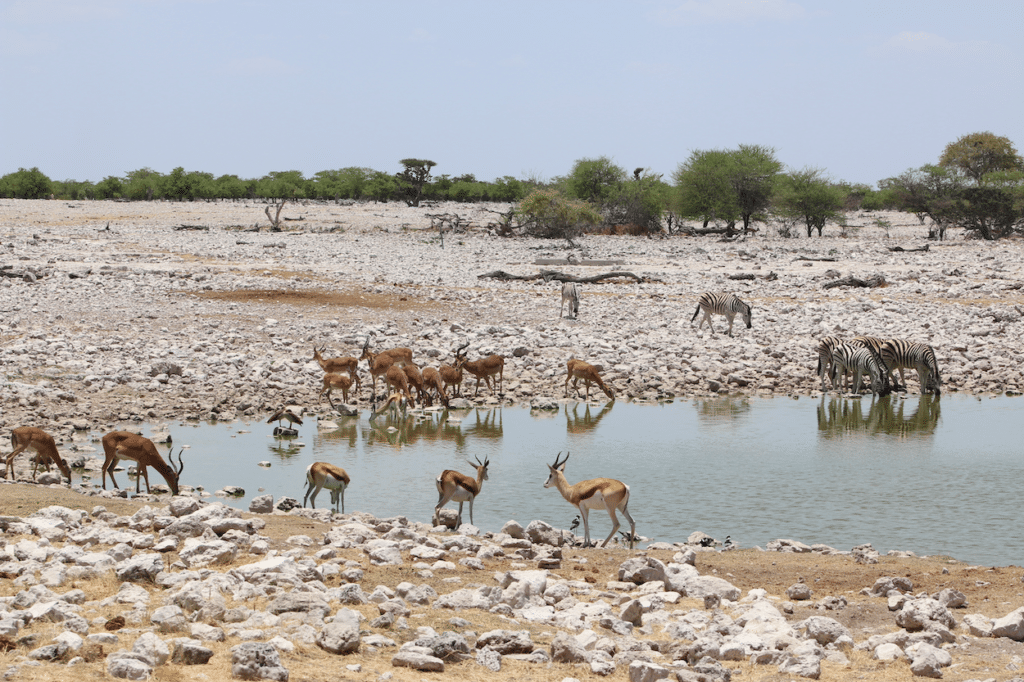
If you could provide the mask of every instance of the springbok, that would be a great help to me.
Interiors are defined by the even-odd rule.
[[[371,374],[372,386],[371,400],[376,400],[376,381],[378,377],[384,377],[391,366],[396,365],[402,367],[412,362],[412,351],[408,347],[396,348],[375,353],[371,352],[369,348],[370,337],[366,338],[359,360],[366,360]]]
[[[71,473],[70,468],[58,452],[53,437],[38,428],[25,426],[13,429],[11,436],[11,442],[13,450],[6,458],[6,464],[5,477],[11,480],[14,476],[13,462],[17,455],[27,450],[32,450],[36,452],[36,457],[33,466],[33,480],[36,480],[38,469],[41,464],[45,466],[45,470],[49,473],[51,462],[55,464],[60,471],[68,480],[69,486],[71,482]]]
[[[455,356],[454,365],[450,365],[444,364],[440,366],[439,372],[447,392],[449,386],[455,386],[452,397],[457,397],[461,395],[461,386],[463,379],[462,363],[466,358],[463,352],[469,345],[469,341],[455,350]]]
[[[303,502],[304,509],[307,498],[315,510],[315,498],[324,487],[330,491],[331,500],[334,510],[338,512],[339,498],[341,506],[341,513],[344,513],[344,491],[350,482],[350,478],[346,471],[342,468],[326,462],[314,462],[306,469],[306,480],[308,485]]]
[[[330,358],[325,358],[320,354],[326,350],[326,345],[318,349],[314,345],[313,354],[313,359],[319,364],[326,374],[337,374],[343,372],[347,372],[354,383],[357,393],[362,385],[361,384],[358,373],[358,359],[354,357],[350,356]]]
[[[583,520],[585,535],[584,546],[590,546],[588,515],[589,509],[607,509],[614,527],[600,547],[605,547],[620,526],[615,510],[621,511],[630,524],[630,538],[635,537],[635,523],[627,509],[630,493],[629,486],[615,479],[601,478],[586,480],[570,486],[564,475],[565,464],[569,455],[568,451],[564,460],[559,461],[559,454],[554,465],[548,465],[550,473],[544,488],[556,487],[565,499],[579,510]]]
[[[430,392],[433,390],[446,409],[449,405],[449,400],[446,394],[443,380],[438,370],[431,367],[426,367],[422,372],[424,393],[426,398],[430,399]]]
[[[404,368],[396,365],[391,365],[385,374],[386,387],[394,393],[402,393],[410,405],[415,407],[415,402],[410,391],[408,377]]]
[[[464,369],[477,378],[474,397],[478,397],[480,380],[484,380],[486,385],[493,395],[496,387],[503,386],[504,356],[493,354],[483,358],[469,362],[463,355],[456,365],[459,369]],[[501,393],[500,387],[497,393]],[[492,385],[492,376],[494,380]]]
[[[576,391],[577,383],[581,378],[584,382],[586,391],[586,400],[589,400],[589,389],[592,383],[597,385],[611,400],[615,400],[614,391],[605,384],[600,376],[598,368],[581,360],[571,358],[567,363],[567,374],[565,382],[565,396],[567,397],[568,386],[571,378],[573,385],[574,391]]]
[[[401,393],[392,393],[379,409],[373,411],[368,419],[372,420],[389,409],[396,411],[400,410],[404,418],[406,413],[407,405],[406,397]]]
[[[151,491],[148,479],[148,467],[152,467],[163,476],[173,495],[179,495],[179,481],[183,468],[182,449],[179,453],[179,462],[177,467],[174,466],[173,453],[169,453],[170,466],[162,457],[151,440],[140,435],[121,431],[114,431],[105,435],[102,440],[105,456],[105,460],[101,470],[101,480],[103,488],[106,489],[105,482],[108,473],[115,488],[119,488],[114,477],[114,468],[120,460],[126,459],[135,461],[137,465],[136,484],[136,493],[140,494],[140,479],[145,479],[148,495]]]
[[[334,408],[333,400],[331,394],[334,389],[338,389],[342,391],[344,403],[348,404],[348,391],[352,384],[352,379],[350,375],[334,373],[326,373],[323,378],[323,386],[318,396],[318,405],[322,400],[325,391],[332,408]]]
[[[479,495],[483,481],[488,479],[488,473],[489,459],[485,458],[483,463],[476,457],[476,464],[466,461],[478,471],[476,479],[453,470],[445,470],[436,479],[436,486],[439,493],[439,501],[435,508],[433,519],[434,526],[439,525],[440,509],[453,500],[459,503],[459,508],[456,523],[456,529],[461,525],[463,504],[468,501],[469,505],[470,523],[473,524],[473,505],[475,497]]]
[[[579,309],[581,288],[579,284],[574,282],[564,282],[561,291],[560,319],[562,316],[565,305],[568,301],[569,307],[569,317],[577,320]]]

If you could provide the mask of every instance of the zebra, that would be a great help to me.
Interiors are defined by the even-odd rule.
[[[881,354],[882,347],[889,339],[872,336],[856,336],[848,342],[852,345],[859,346],[870,349],[873,353],[881,362],[888,376],[890,383],[895,391],[899,387],[898,381],[896,382],[892,367],[885,361]]]
[[[845,390],[846,374],[847,370],[853,371],[854,376],[853,391],[859,392],[861,377],[866,374],[870,379],[871,391],[881,397],[890,394],[891,388],[884,367],[880,359],[871,349],[848,344],[840,344],[833,352],[832,382],[834,390],[840,390],[840,383]]]
[[[732,337],[732,329],[735,316],[738,312],[749,330],[751,326],[751,307],[732,294],[705,292],[699,297],[697,309],[691,319],[691,325],[701,311],[705,313],[698,327],[698,332],[707,320],[713,336],[714,331],[711,319],[712,314],[722,314],[728,319],[729,325],[728,335]]]
[[[831,375],[833,361],[832,356],[835,348],[842,344],[842,340],[837,337],[830,336],[826,336],[819,339],[817,373],[821,382],[823,391],[827,390],[825,378],[826,374]]]
[[[561,296],[560,319],[567,301],[569,304],[569,317],[577,320],[579,308],[581,287],[578,283],[572,282],[564,282],[562,287]]]
[[[920,394],[930,392],[936,395],[940,395],[941,377],[934,349],[929,345],[897,339],[889,339],[883,346],[880,353],[882,359],[891,370],[898,370],[905,389],[906,383],[904,372],[904,368],[913,368],[917,370],[920,386]]]

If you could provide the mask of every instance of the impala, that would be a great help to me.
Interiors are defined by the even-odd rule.
[[[152,467],[163,476],[173,495],[179,495],[179,479],[183,469],[182,449],[179,453],[179,465],[174,467],[173,454],[169,454],[170,465],[162,458],[151,440],[140,435],[122,431],[115,431],[107,434],[101,439],[105,454],[105,460],[101,470],[102,489],[106,489],[106,477],[108,473],[115,488],[119,488],[114,477],[114,469],[120,459],[134,460],[137,464],[136,493],[140,493],[140,482],[144,477],[147,487],[147,494],[151,493],[147,467]]]
[[[342,391],[344,403],[348,404],[348,391],[352,384],[352,377],[346,374],[328,373],[323,376],[323,386],[318,396],[318,404],[322,401],[322,397],[325,392],[333,409],[334,406],[331,394],[334,389],[338,389]]]
[[[504,359],[502,355],[493,354],[484,358],[472,361],[468,361],[464,355],[457,363],[457,367],[464,369],[477,378],[474,397],[478,396],[480,382],[482,378],[493,395],[495,391],[495,386],[503,386],[503,377]],[[496,376],[494,380],[492,385],[492,377]]]
[[[442,379],[446,392],[449,386],[454,386],[453,397],[461,395],[461,386],[463,379],[462,363],[466,358],[461,352],[469,346],[469,342],[455,350],[455,365],[441,365],[439,372]]]
[[[435,369],[431,367],[427,367],[422,372],[424,392],[426,397],[430,399],[430,391],[433,390],[446,408],[449,406],[449,400],[446,394],[444,382],[440,373]]]
[[[445,470],[436,479],[436,486],[439,493],[439,501],[435,508],[433,519],[434,525],[439,525],[440,509],[453,500],[459,503],[459,509],[456,522],[456,529],[461,525],[461,516],[464,502],[469,502],[470,523],[473,524],[473,503],[475,498],[480,492],[483,481],[488,479],[489,458],[481,462],[476,456],[476,464],[466,461],[478,471],[476,479],[453,470]]]
[[[415,402],[410,391],[408,378],[404,368],[395,365],[391,365],[385,374],[386,385],[393,393],[402,393],[410,405],[415,406]]]
[[[372,381],[372,393],[371,400],[375,399],[377,378],[385,376],[389,368],[393,365],[403,366],[412,362],[412,351],[408,348],[397,348],[373,354],[369,349],[369,337],[366,338],[359,360],[366,360],[368,365]]]
[[[361,385],[358,373],[358,359],[350,356],[343,357],[327,358],[322,357],[321,353],[326,350],[326,345],[318,349],[314,346],[313,353],[313,358],[327,374],[337,374],[343,372],[347,372],[352,380],[355,384],[357,393]]]
[[[567,398],[567,392],[570,379],[572,381],[575,392],[577,383],[581,378],[584,382],[586,391],[586,400],[589,400],[589,389],[592,384],[596,384],[611,400],[615,399],[614,391],[607,386],[603,381],[600,375],[597,367],[578,359],[572,358],[567,361],[567,374],[565,382],[565,395]]]
[[[402,369],[406,376],[408,384],[411,389],[416,391],[417,398],[422,405],[424,401],[425,390],[423,374],[415,363],[407,363]]]
[[[6,458],[5,478],[14,479],[13,463],[16,456],[26,450],[32,450],[36,452],[36,457],[33,464],[33,480],[36,480],[39,465],[43,464],[49,473],[51,462],[55,464],[71,485],[71,472],[69,466],[58,453],[54,439],[48,434],[36,427],[19,427],[12,430],[11,441],[13,450]]]
[[[321,462],[315,462],[306,469],[306,480],[308,485],[303,502],[304,508],[308,497],[312,508],[315,508],[315,498],[324,487],[330,491],[332,505],[337,512],[340,497],[341,510],[344,514],[344,492],[350,481],[350,477],[344,469],[329,463]]]
[[[373,411],[369,418],[371,421],[384,412],[389,409],[394,410],[401,410],[402,415],[405,416],[407,405],[406,397],[400,393],[392,393],[379,409]]]
[[[569,453],[559,462],[560,452],[553,466],[548,464],[550,473],[544,488],[556,487],[565,499],[579,510],[584,526],[585,535],[584,546],[590,546],[588,512],[592,509],[607,509],[613,524],[612,530],[600,547],[605,547],[620,526],[615,512],[618,508],[630,523],[630,538],[635,537],[635,523],[627,509],[630,493],[629,486],[615,479],[601,478],[586,480],[570,486],[564,475],[564,469]]]

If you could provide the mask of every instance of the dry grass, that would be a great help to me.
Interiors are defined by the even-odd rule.
[[[872,585],[878,577],[900,575],[912,579],[915,593],[933,593],[950,586],[965,593],[970,607],[954,613],[959,621],[967,612],[999,617],[1024,604],[1024,570],[1017,567],[974,567],[944,558],[880,558],[878,564],[862,565],[845,556],[769,553],[751,549],[728,552],[702,552],[696,557],[699,572],[723,577],[744,591],[760,587],[782,600],[788,587],[803,578],[814,590],[812,602],[797,602],[789,620],[794,623],[811,615],[828,615],[852,629],[856,641],[898,629],[883,599],[861,596],[859,590]],[[393,649],[342,656],[329,655],[315,646],[298,646],[295,652],[281,656],[293,681],[376,680],[383,672],[392,672],[395,680],[433,679],[435,675],[390,666]],[[414,638],[417,626],[429,626],[440,632],[455,629],[449,622],[453,617],[466,618],[477,635],[492,629],[530,630],[532,641],[545,649],[558,631],[553,627],[522,622],[477,610],[457,612],[413,606],[408,630],[369,629],[369,621],[378,615],[375,605],[349,606],[366,616],[363,628],[392,638],[399,645]],[[411,565],[372,567],[358,550],[339,550],[339,558],[359,561],[365,571],[362,589],[369,594],[378,584],[393,587],[402,581],[432,586],[439,594],[480,585],[494,586],[494,573],[517,567],[513,562],[486,561],[483,572],[459,566],[453,571],[437,570],[432,577],[421,577]],[[1015,656],[1024,657],[1024,642],[964,637],[961,630],[957,648],[952,651],[956,667],[945,670],[945,680],[1003,679]],[[89,510],[98,503],[121,515],[133,514],[143,503],[126,500],[103,500],[77,495],[67,490],[28,485],[3,486],[0,514],[24,516],[49,503]],[[567,548],[560,569],[553,572],[563,578],[590,582],[595,589],[589,600],[605,590],[608,582],[617,579],[617,568],[632,552],[619,548],[604,550]],[[472,662],[447,666],[444,676],[457,680],[525,680],[556,681],[569,677],[590,678],[586,667],[563,665],[533,665],[506,660],[500,673],[492,674]],[[849,652],[850,666],[824,662],[821,680],[859,679],[874,682],[910,681],[912,677],[907,663],[882,664],[863,652]],[[230,679],[230,647],[240,642],[232,637],[226,643],[205,643],[216,652],[209,665],[192,667],[169,665],[157,669],[153,680],[197,681]],[[277,550],[294,549],[286,540],[293,535],[307,535],[318,541],[328,526],[299,516],[269,515],[263,532]],[[120,643],[104,652],[130,647],[153,611],[163,604],[163,590],[153,585],[143,585],[152,595],[142,624],[130,622],[118,634]],[[94,579],[76,581],[57,590],[82,589],[91,601],[115,594],[120,586],[111,572]],[[726,664],[741,673],[744,680],[765,681],[783,680],[776,666],[752,666],[745,661]],[[25,668],[13,679],[33,679],[39,682],[64,681],[67,671],[62,665]],[[106,679],[105,663],[100,659],[77,666],[74,674],[84,680]],[[85,609],[82,615],[91,621],[129,613],[130,605],[115,604],[107,607]],[[35,624],[21,633],[37,635],[35,646],[47,644],[61,630],[57,624]],[[846,597],[849,606],[837,611],[819,611],[815,605],[826,596]],[[0,654],[0,671],[25,660],[26,647]],[[212,567],[222,571],[262,558],[242,554],[232,565]],[[0,581],[0,596],[11,596],[19,591],[10,580]],[[703,602],[684,598],[675,609],[703,609]],[[235,604],[228,597],[228,606],[266,607],[268,598]],[[622,665],[610,680],[626,680],[629,672]],[[671,559],[671,550],[648,553],[666,561]],[[362,665],[361,673],[350,672],[346,665]],[[101,632],[103,626],[93,625],[90,631]],[[665,640],[659,632],[648,639]],[[6,537],[9,543],[23,538]],[[448,557],[457,563],[459,554]],[[614,606],[616,597],[606,597]]]

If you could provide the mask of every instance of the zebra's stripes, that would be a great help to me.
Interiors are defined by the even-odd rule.
[[[728,320],[729,324],[728,335],[732,337],[732,329],[735,316],[739,313],[747,328],[751,328],[751,307],[732,294],[706,292],[699,297],[697,309],[691,319],[691,324],[702,310],[704,314],[698,327],[699,332],[706,320],[713,335],[714,333],[713,325],[711,319],[712,314],[724,315]]]
[[[880,361],[888,377],[890,384],[895,389],[898,385],[893,374],[892,367],[885,362],[881,355],[882,348],[889,339],[872,336],[856,336],[848,342],[852,345],[868,348]]]
[[[841,344],[833,350],[832,384],[835,390],[840,390],[840,383],[845,392],[846,372],[851,371],[854,376],[853,390],[859,393],[861,378],[866,375],[870,378],[872,392],[880,396],[888,395],[891,391],[890,383],[880,357],[869,348],[847,344]]]
[[[569,302],[569,317],[575,320],[578,316],[581,288],[578,283],[572,282],[565,282],[562,287],[560,313],[560,319],[563,313],[566,302]]]
[[[883,361],[891,371],[898,369],[905,389],[906,385],[904,369],[912,368],[917,370],[920,385],[920,394],[928,392],[940,395],[941,379],[936,356],[932,347],[924,344],[897,339],[889,339],[882,347],[880,354]]]
[[[833,361],[833,353],[836,348],[843,343],[838,337],[826,336],[819,339],[817,373],[821,382],[823,391],[827,391],[827,386],[825,380],[826,375],[831,376]]]

